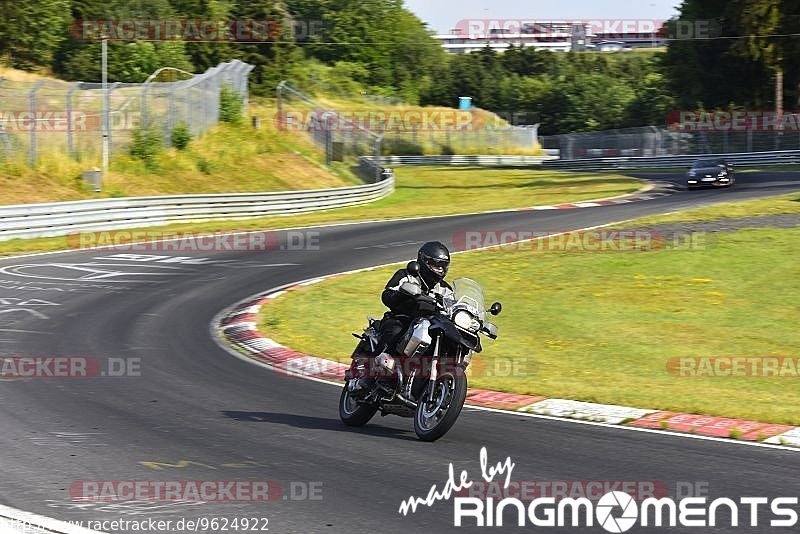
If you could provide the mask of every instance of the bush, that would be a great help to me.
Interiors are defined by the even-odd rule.
[[[198,161],[197,161],[196,165],[197,167],[202,173],[207,175],[211,173],[212,169],[212,164],[208,161],[206,159],[202,159]]]
[[[389,155],[421,156],[425,154],[425,150],[420,144],[402,139],[385,139],[382,146],[382,155]]]
[[[220,97],[220,106],[219,117],[220,121],[236,124],[241,124],[243,117],[243,101],[241,96],[229,85],[225,85],[221,88]]]
[[[149,169],[154,169],[158,167],[156,159],[157,155],[161,153],[164,147],[162,135],[156,128],[143,128],[141,127],[134,130],[129,151],[132,156],[143,161]]]
[[[183,122],[179,122],[174,128],[171,135],[171,142],[174,147],[179,150],[184,150],[192,139],[192,136],[187,125]]]

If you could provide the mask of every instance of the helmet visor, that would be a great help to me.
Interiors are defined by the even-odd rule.
[[[438,276],[443,277],[446,273],[450,262],[449,259],[439,259],[429,258],[425,257],[424,260],[426,266],[434,273]]]

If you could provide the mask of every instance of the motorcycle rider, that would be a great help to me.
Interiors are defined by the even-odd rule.
[[[380,364],[401,353],[402,347],[396,346],[414,318],[435,312],[437,298],[452,297],[453,289],[444,279],[448,272],[450,264],[450,253],[446,246],[439,242],[427,242],[418,250],[417,260],[419,267],[419,275],[415,276],[404,268],[397,271],[386,285],[382,295],[382,302],[390,309],[385,314],[380,327],[379,338],[383,347],[382,353],[374,360]],[[404,282],[411,282],[421,287],[423,291],[416,297],[407,295],[399,290]]]

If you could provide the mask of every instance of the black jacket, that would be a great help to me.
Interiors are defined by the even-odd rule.
[[[409,281],[414,283],[423,287],[418,277],[415,277],[408,273],[406,269],[399,269],[387,283],[382,294],[382,301],[390,310],[394,315],[400,315],[413,316],[416,312],[417,307],[415,298],[405,294],[400,291],[402,283]],[[436,286],[453,290],[447,282],[443,281]]]

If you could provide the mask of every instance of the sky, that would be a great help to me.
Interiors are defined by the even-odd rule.
[[[543,20],[566,19],[570,20],[595,19],[621,20],[644,19],[665,20],[676,14],[681,0],[526,0],[405,0],[406,6],[438,33],[448,33],[460,20],[469,19]]]

